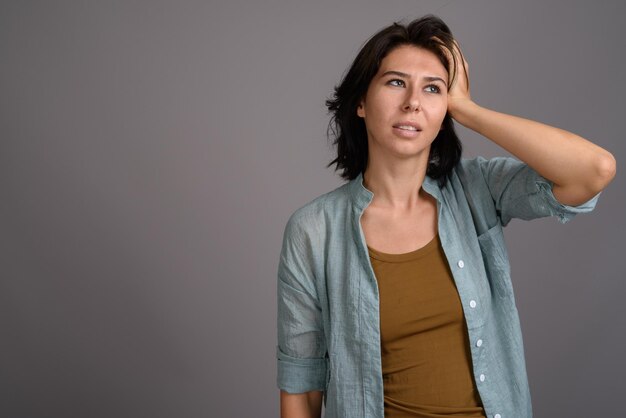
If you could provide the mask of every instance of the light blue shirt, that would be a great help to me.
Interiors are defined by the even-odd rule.
[[[286,224],[278,267],[277,366],[277,383],[279,388],[292,394],[318,390],[324,391],[325,418],[384,418],[384,398],[381,359],[378,285],[371,264],[360,222],[364,210],[372,201],[373,193],[364,187],[361,174],[356,178],[314,199],[294,212]],[[488,158],[464,159],[456,166],[444,188],[426,175],[422,188],[437,200],[439,236],[459,294],[469,335],[474,380],[488,418],[531,418],[532,411],[521,330],[511,282],[509,262],[502,229],[512,218],[531,219],[555,215],[564,224],[577,214],[592,211],[600,194],[576,207],[561,204],[554,198],[551,182],[520,161],[506,157]]]

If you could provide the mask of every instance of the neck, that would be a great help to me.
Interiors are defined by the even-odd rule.
[[[410,210],[419,207],[427,198],[422,187],[423,182],[426,175],[427,161],[407,160],[384,165],[378,164],[374,161],[368,160],[368,164],[363,176],[363,185],[374,194],[372,204],[378,207],[382,207],[393,210]]]

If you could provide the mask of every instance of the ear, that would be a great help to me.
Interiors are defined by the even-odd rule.
[[[361,101],[357,108],[357,115],[362,118],[364,118],[364,112],[363,105],[363,101]]]

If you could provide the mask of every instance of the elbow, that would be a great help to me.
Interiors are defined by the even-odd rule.
[[[616,172],[616,161],[613,155],[607,151],[604,151],[595,157],[593,161],[588,163],[585,170],[582,170],[576,174],[579,176],[578,182],[563,186],[556,184],[553,185],[553,192],[556,199],[563,204],[575,206],[579,205],[589,200],[605,189],[615,176]]]
[[[605,189],[614,178],[616,173],[616,161],[614,156],[610,152],[606,151],[602,155],[598,157],[595,163],[595,180],[592,187],[596,194]]]

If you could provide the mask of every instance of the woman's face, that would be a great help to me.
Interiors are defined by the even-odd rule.
[[[447,111],[447,87],[448,73],[436,55],[428,50],[410,45],[402,45],[392,50],[382,61],[378,72],[370,82],[365,98],[357,109],[357,115],[364,118],[368,135],[369,153],[387,153],[397,157],[422,157],[427,162],[431,144],[440,130]]]

